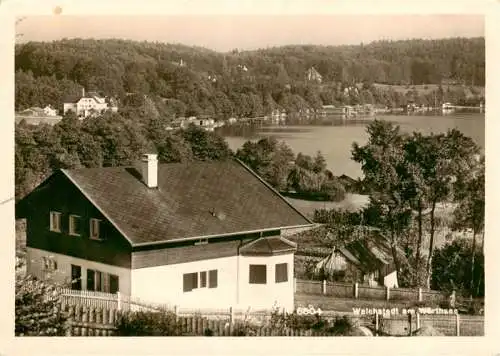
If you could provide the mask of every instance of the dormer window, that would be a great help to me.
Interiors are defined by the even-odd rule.
[[[90,220],[90,238],[93,239],[99,240],[101,239],[100,234],[100,222],[102,222],[98,219],[93,218],[91,219]]]
[[[81,234],[81,220],[79,216],[75,215],[70,215],[69,218],[69,234],[75,236],[80,236]]]
[[[50,231],[57,232],[61,232],[61,213],[59,212],[55,212],[51,211],[50,214]]]

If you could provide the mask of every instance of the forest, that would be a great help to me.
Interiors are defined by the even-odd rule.
[[[15,45],[15,110],[22,110],[32,106],[44,106],[49,104],[61,110],[65,97],[80,95],[82,87],[118,99],[120,108],[144,111],[145,100],[150,112],[167,120],[177,117],[206,115],[222,120],[232,117],[255,117],[269,114],[273,109],[280,108],[292,114],[307,108],[315,110],[326,104],[377,104],[390,107],[399,107],[410,101],[427,105],[446,101],[475,105],[484,99],[484,94],[478,89],[485,84],[485,38],[454,38],[438,40],[382,41],[350,46],[327,46],[295,45],[248,51],[215,52],[204,48],[180,45],[122,40],[66,39],[50,42],[29,42]],[[323,76],[321,81],[306,79],[306,73],[312,66]],[[417,90],[418,85],[433,86],[431,90]],[[403,86],[406,91],[394,90],[393,85]],[[345,88],[355,88],[346,93]]]

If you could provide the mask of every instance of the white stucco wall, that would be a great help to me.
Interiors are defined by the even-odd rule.
[[[239,266],[240,276],[239,282],[240,288],[239,292],[240,296],[240,304],[243,306],[250,306],[253,308],[271,308],[276,301],[280,308],[285,308],[290,311],[294,309],[294,294],[293,277],[294,273],[293,269],[294,263],[293,253],[290,254],[267,257],[260,257],[240,256]],[[249,266],[252,264],[267,264],[267,284],[249,284]],[[288,282],[275,283],[275,265],[281,263],[288,263]]]
[[[72,110],[76,115],[77,113],[77,107],[76,103],[64,103],[63,106],[63,113],[65,114],[70,110]]]
[[[49,277],[44,270],[43,261],[43,257],[48,257],[57,262],[57,270],[50,274],[50,278],[55,281],[61,283],[69,283],[71,279],[71,264],[81,266],[82,290],[86,290],[87,274],[87,269],[97,270],[101,272],[117,275],[119,278],[119,291],[126,295],[130,295],[130,271],[129,269],[82,259],[33,248],[27,247],[27,273],[31,274],[41,279]]]
[[[236,304],[236,283],[237,275],[236,271],[237,261],[237,256],[231,257],[206,260],[177,264],[135,269],[131,271],[132,288],[132,295],[149,302],[176,305],[180,307],[191,308],[227,308]],[[198,288],[188,292],[183,292],[183,275],[187,273],[193,273],[213,270],[217,269],[218,279],[217,288]]]
[[[131,271],[131,292],[133,296],[149,302],[175,305],[181,308],[202,308],[225,309],[232,307],[240,309],[246,309],[250,307],[254,309],[271,308],[276,301],[280,307],[293,310],[294,306],[293,273],[293,254],[279,256],[263,257],[250,257],[238,256],[206,260],[172,265],[136,269]],[[217,269],[218,273],[218,288],[198,288],[188,292],[183,292],[183,274],[207,271]],[[250,264],[267,264],[267,282],[265,285],[249,284],[249,268]],[[288,282],[275,283],[275,267],[276,263],[288,263]]]

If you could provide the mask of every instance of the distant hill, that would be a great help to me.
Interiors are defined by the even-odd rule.
[[[307,107],[315,109],[327,104],[378,103],[391,106],[404,105],[409,98],[405,89],[421,86],[428,89],[418,89],[412,100],[427,102],[444,80],[459,82],[465,85],[441,91],[439,100],[456,101],[484,95],[484,90],[466,92],[471,86],[485,86],[485,38],[454,38],[436,40],[379,41],[364,45],[350,46],[324,46],[294,45],[249,51],[221,53],[199,47],[191,47],[182,45],[123,40],[67,39],[50,42],[29,42],[16,45],[15,57],[16,79],[16,109],[50,104],[60,108],[65,95],[78,95],[83,87],[120,98],[120,107],[136,107],[145,112],[144,101],[136,99],[146,93],[156,107],[152,112],[167,117],[204,114],[226,119],[232,116],[258,116],[280,107],[292,113]],[[344,95],[343,88],[361,83],[360,93]],[[311,79],[305,75],[312,67],[319,75]]]

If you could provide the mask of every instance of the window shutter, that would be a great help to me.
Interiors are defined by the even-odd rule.
[[[191,273],[192,283],[192,288],[194,289],[198,288],[198,273]]]
[[[109,277],[110,293],[114,294],[118,292],[119,290],[119,277],[116,275],[112,275],[112,273]]]
[[[103,277],[103,273],[96,271],[95,274],[95,290],[98,291],[103,291],[103,286],[102,281]]]
[[[93,270],[87,269],[87,290],[92,291],[96,290],[95,289],[95,271]]]
[[[218,284],[218,271],[216,270],[210,270],[209,273],[209,288],[217,288]]]
[[[192,288],[193,280],[190,274],[184,274],[183,277],[183,291],[186,292],[192,291],[193,287]]]
[[[265,265],[250,265],[249,268],[249,283],[252,284],[266,284],[267,280],[267,266]]]
[[[275,282],[278,283],[283,282],[287,282],[288,280],[288,267],[287,263],[283,263],[279,264],[276,264],[275,267]]]
[[[75,290],[81,290],[81,266],[73,265],[71,265],[71,279],[72,289]]]

